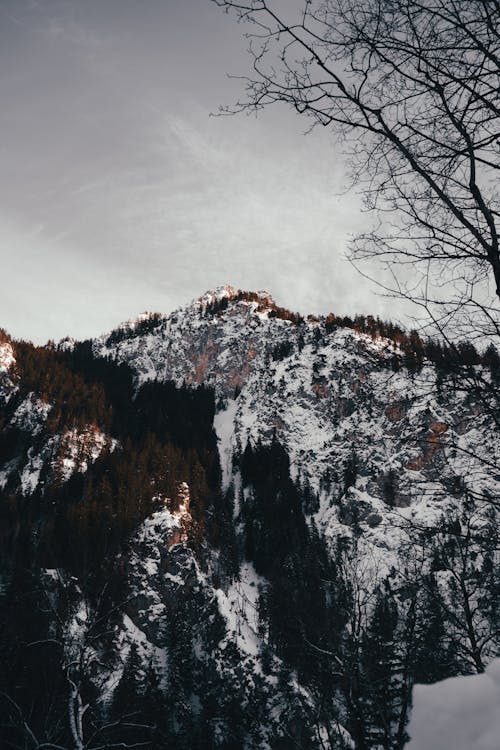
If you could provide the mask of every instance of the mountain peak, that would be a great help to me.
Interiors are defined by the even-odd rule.
[[[212,290],[207,290],[198,300],[202,306],[223,300],[224,299],[232,300],[237,296],[238,292],[235,288],[230,285],[221,285]]]
[[[251,292],[237,289],[230,285],[217,286],[214,290],[208,290],[197,300],[203,308],[204,307],[220,303],[224,301],[239,301],[256,302],[262,306],[276,307],[276,303],[271,295],[268,291],[262,290],[255,292]]]

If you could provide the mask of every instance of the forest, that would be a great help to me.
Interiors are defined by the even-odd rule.
[[[209,387],[177,387],[171,382],[150,381],[137,388],[129,366],[94,355],[91,342],[78,343],[71,349],[15,342],[17,392],[2,403],[0,446],[3,465],[68,430],[88,430],[109,435],[99,456],[68,476],[59,468],[57,448],[31,494],[23,493],[12,476],[3,484],[0,497],[2,589],[0,634],[2,722],[0,728],[3,746],[27,749],[129,747],[243,750],[248,747],[296,748],[349,747],[347,735],[359,750],[404,748],[413,686],[455,675],[482,672],[497,645],[499,622],[498,527],[494,508],[480,502],[463,487],[456,486],[457,512],[436,528],[401,525],[408,542],[398,566],[382,577],[367,560],[362,530],[354,516],[349,521],[352,533],[338,534],[333,550],[313,522],[320,500],[306,482],[292,478],[289,456],[276,434],[268,444],[248,442],[233,460],[233,476],[240,478],[223,491],[214,422],[215,394]],[[134,644],[122,658],[118,645],[121,622],[145,594],[134,589],[134,556],[142,523],[166,507],[171,514],[179,511],[184,481],[191,495],[185,541],[162,553],[163,564],[183,571],[184,585],[174,593],[161,593],[166,609],[156,626],[155,646],[167,654],[168,670],[163,671]],[[451,379],[458,368],[480,363],[495,370],[498,354],[477,355],[470,347],[457,347],[458,361],[442,345],[421,340],[373,319],[356,319],[358,331],[397,338],[403,352],[398,365],[412,371],[428,358]],[[242,566],[250,566],[258,578],[255,623],[259,648],[252,663],[239,651],[213,594],[239,585]],[[40,432],[13,425],[12,414],[33,393],[51,408]],[[338,474],[333,500],[345,516],[359,467],[354,452]],[[125,658],[115,684],[105,685],[102,677]],[[75,639],[70,623],[86,623],[82,639]],[[390,489],[385,489],[386,502],[391,505]]]

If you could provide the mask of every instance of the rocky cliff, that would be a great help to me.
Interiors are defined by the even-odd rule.
[[[36,348],[2,334],[0,341],[0,482],[5,548],[2,565],[4,608],[3,647],[14,641],[2,684],[9,714],[5,741],[18,741],[31,732],[63,747],[94,747],[100,741],[161,747],[226,748],[403,748],[413,683],[482,670],[498,652],[498,540],[496,510],[500,492],[500,442],[498,438],[497,360],[465,347],[444,347],[374,319],[305,318],[279,307],[266,292],[250,293],[223,287],[168,315],[147,314],[96,340]],[[49,706],[17,676],[35,670],[58,673]],[[54,652],[31,652],[30,641],[53,643]],[[38,615],[34,624],[18,602],[20,593]]]

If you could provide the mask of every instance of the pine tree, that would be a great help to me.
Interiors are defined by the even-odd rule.
[[[396,629],[398,618],[395,602],[386,592],[378,591],[373,614],[363,641],[363,652],[362,656],[364,685],[366,693],[366,717],[368,725],[367,738],[373,747],[379,746],[387,750],[394,750],[394,739],[397,729],[398,717],[397,708],[399,700],[398,681],[399,666],[396,641]]]

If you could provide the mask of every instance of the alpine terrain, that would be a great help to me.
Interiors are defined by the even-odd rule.
[[[199,750],[398,750],[407,744],[414,687],[451,677],[482,674],[500,652],[500,586],[498,510],[500,499],[500,356],[492,344],[480,352],[470,343],[451,344],[432,340],[371,317],[305,317],[279,307],[268,294],[223,287],[168,315],[146,314],[97,339],[79,342],[68,339],[38,347],[0,332],[0,747],[28,750],[97,750],[108,748]]]

